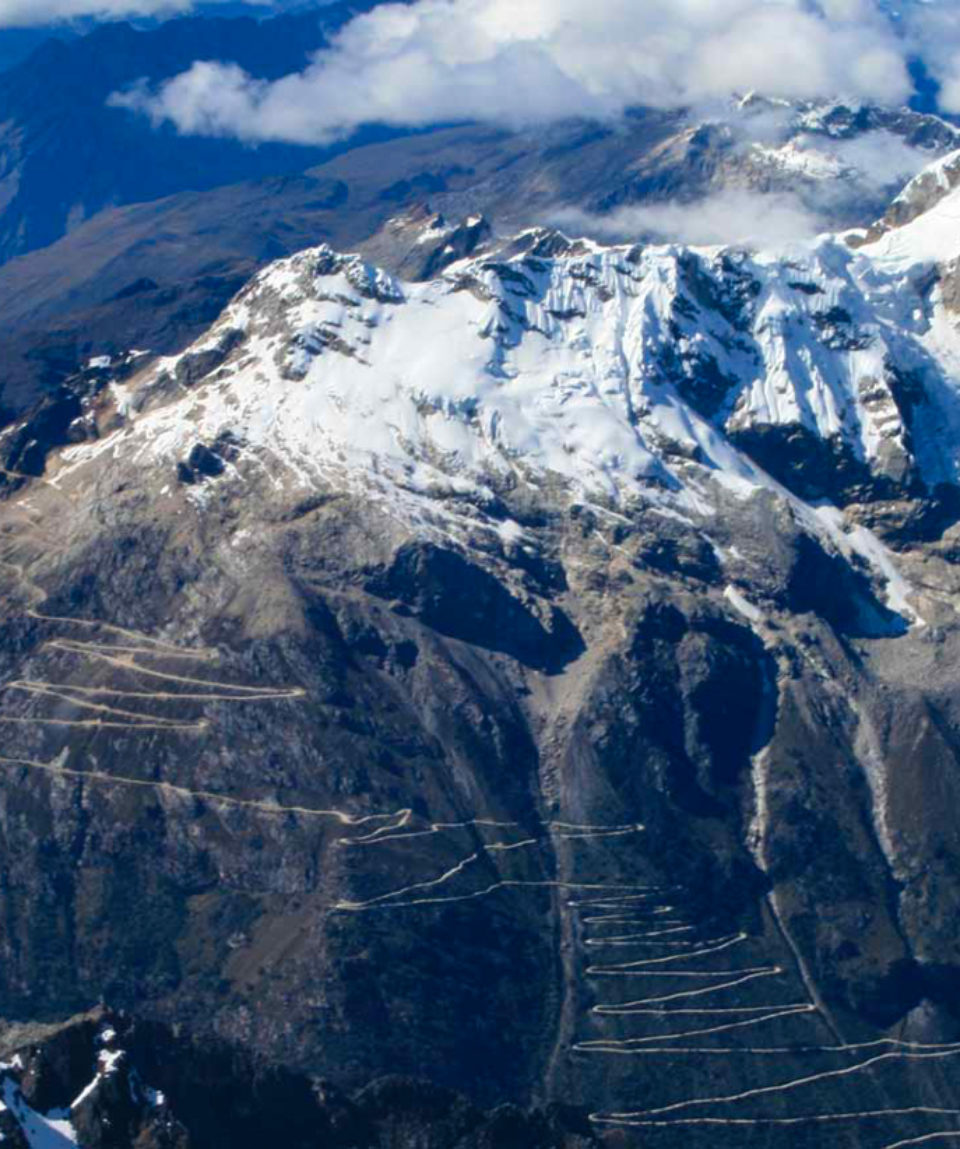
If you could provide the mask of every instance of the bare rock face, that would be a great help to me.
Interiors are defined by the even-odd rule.
[[[4,1071],[30,1113],[70,1121],[81,1145],[176,1145],[284,1145],[584,1148],[596,1142],[726,1147],[771,1144],[877,1149],[946,1133],[960,1106],[950,1060],[960,1056],[957,711],[957,446],[949,306],[929,273],[957,244],[936,207],[860,252],[827,237],[803,255],[592,247],[540,231],[458,262],[430,283],[413,283],[323,247],[279,263],[253,281],[186,355],[105,377],[86,392],[87,439],[37,441],[38,467],[20,470],[25,422],[7,431],[0,541],[4,623],[0,644],[0,1015],[54,1026],[29,1042],[44,1052]],[[55,1023],[100,1001],[137,1019],[104,1040],[100,1018],[60,1030]]]

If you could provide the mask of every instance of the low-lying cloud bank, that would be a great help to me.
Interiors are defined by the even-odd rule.
[[[572,236],[587,236],[602,242],[634,241],[639,237],[690,245],[733,245],[749,247],[772,248],[809,239],[822,230],[820,217],[797,197],[789,194],[762,194],[744,189],[727,189],[713,196],[691,203],[670,203],[624,206],[606,215],[597,215],[572,207],[555,212],[551,222]]]
[[[191,134],[323,144],[345,137],[366,122],[413,128],[439,122],[478,120],[518,128],[575,116],[610,120],[632,106],[672,107],[704,104],[752,89],[790,99],[843,98],[893,104],[905,102],[913,91],[907,61],[921,49],[943,87],[944,107],[960,112],[960,16],[953,3],[916,5],[895,21],[873,0],[577,0],[415,0],[411,4],[389,3],[353,20],[305,71],[270,83],[255,80],[229,62],[199,61],[188,71],[155,89],[145,83],[113,100]]]

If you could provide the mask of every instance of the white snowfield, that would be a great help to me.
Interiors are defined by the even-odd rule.
[[[551,259],[529,254],[548,233],[529,233],[516,242],[527,254],[462,261],[430,283],[405,283],[326,246],[302,252],[267,268],[232,302],[208,334],[183,355],[157,363],[112,392],[126,425],[104,440],[67,451],[68,467],[105,451],[144,464],[182,461],[194,445],[229,434],[241,452],[265,463],[272,484],[310,487],[330,482],[407,500],[465,495],[474,504],[521,483],[551,490],[551,496],[621,509],[639,500],[681,513],[709,513],[716,482],[738,495],[779,486],[731,442],[731,436],[773,427],[800,429],[895,483],[918,478],[930,486],[957,478],[960,444],[960,334],[948,291],[950,266],[960,255],[960,192],[946,175],[957,153],[933,165],[941,199],[916,220],[859,249],[833,234],[801,246],[756,253],[727,249],[601,247],[580,241]],[[203,499],[204,483],[190,497]]]

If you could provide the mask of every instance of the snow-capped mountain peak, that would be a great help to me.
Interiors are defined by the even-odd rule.
[[[461,261],[432,282],[406,285],[360,260],[320,247],[277,263],[258,276],[229,306],[210,334],[179,357],[161,362],[118,390],[124,412],[150,407],[149,425],[137,418],[122,429],[154,457],[177,451],[191,438],[215,439],[226,432],[251,447],[268,446],[305,474],[326,469],[344,453],[402,471],[465,476],[508,474],[518,465],[559,475],[580,488],[617,500],[671,471],[654,444],[665,435],[716,453],[715,435],[763,426],[801,426],[827,440],[839,438],[859,461],[884,474],[905,445],[907,429],[895,392],[934,339],[938,358],[952,352],[949,324],[943,325],[942,286],[902,278],[912,269],[950,263],[960,252],[960,196],[948,194],[915,220],[854,251],[838,236],[785,255],[662,246],[643,249],[583,244],[543,258],[529,235],[520,254]],[[950,466],[933,475],[929,458],[923,468],[934,482],[951,477]]]
[[[725,499],[769,489],[800,507],[823,502],[843,507],[916,498],[936,508],[960,467],[960,342],[956,319],[960,191],[951,187],[952,160],[935,165],[917,186],[942,188],[926,210],[899,226],[886,225],[857,247],[838,235],[776,253],[670,246],[606,247],[545,232],[528,232],[492,252],[458,261],[427,283],[404,283],[361,260],[320,246],[266,268],[241,292],[201,342],[111,387],[112,405],[99,416],[104,437],[68,450],[62,460],[70,473],[106,453],[157,473],[157,485],[172,499],[178,486],[162,478],[179,474],[184,497],[203,503],[222,481],[244,482],[245,466],[268,466],[272,483],[291,492],[342,489],[372,493],[402,514],[445,519],[515,504],[520,494],[557,507],[582,502],[622,512],[635,505],[654,505],[671,514],[707,516]]]

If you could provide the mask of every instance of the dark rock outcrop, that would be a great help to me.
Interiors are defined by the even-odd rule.
[[[322,1081],[265,1067],[254,1057],[221,1041],[192,1041],[163,1026],[101,1011],[42,1031],[25,1047],[15,1048],[19,1035],[6,1038],[5,1051],[15,1067],[2,1070],[7,1097],[22,1098],[34,1113],[51,1113],[71,1123],[79,1149],[261,1149],[280,1144],[288,1149],[446,1149],[592,1149],[599,1144],[584,1113],[561,1105],[527,1111],[508,1104],[487,1113],[453,1092],[409,1078],[381,1078],[351,1096]],[[18,1101],[0,1114],[5,1145],[27,1149],[25,1130],[37,1122]]]

